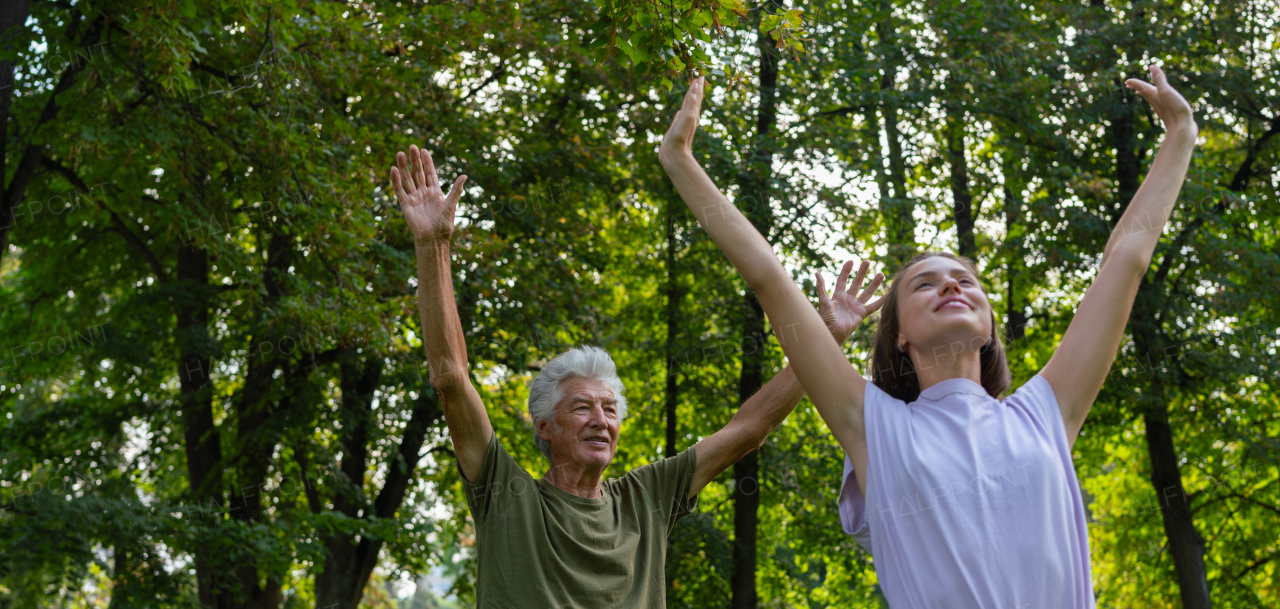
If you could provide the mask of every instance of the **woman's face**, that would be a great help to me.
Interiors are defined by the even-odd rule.
[[[993,323],[990,303],[976,276],[962,262],[941,256],[932,256],[909,268],[906,276],[898,286],[898,320],[899,332],[897,343],[916,353],[919,359],[953,357],[967,350],[978,351],[991,336]]]

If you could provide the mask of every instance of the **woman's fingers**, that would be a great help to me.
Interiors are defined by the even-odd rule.
[[[1152,103],[1153,98],[1157,95],[1157,88],[1148,82],[1138,79],[1127,79],[1124,84]]]
[[[1152,75],[1152,82],[1157,88],[1168,85],[1167,77],[1163,71],[1159,66],[1153,64],[1150,68],[1150,71]]]

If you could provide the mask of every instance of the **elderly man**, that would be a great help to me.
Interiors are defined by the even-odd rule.
[[[614,455],[627,404],[612,359],[603,350],[589,346],[568,351],[546,365],[530,386],[529,409],[534,422],[536,442],[550,462],[546,475],[537,481],[517,465],[498,440],[467,371],[467,355],[452,288],[449,250],[455,210],[466,176],[459,176],[446,196],[441,189],[430,155],[411,145],[408,157],[401,151],[389,174],[415,242],[419,277],[418,300],[431,382],[440,396],[478,536],[477,607],[579,607],[648,608],[665,606],[664,564],[666,540],[675,521],[692,511],[698,492],[733,463],[762,445],[768,434],[791,412],[804,393],[789,367],[741,406],[727,426],[678,455],[634,470],[617,479],[601,480]],[[845,265],[832,298],[827,297],[818,276],[820,309],[838,343],[846,340],[855,325],[880,304],[864,304],[880,283],[880,275],[856,298],[852,293],[867,273],[864,265],[847,294],[843,288],[851,266]]]

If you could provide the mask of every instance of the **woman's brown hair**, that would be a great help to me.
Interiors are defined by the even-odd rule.
[[[908,353],[899,352],[897,348],[897,338],[899,334],[898,291],[899,284],[912,266],[928,258],[940,256],[962,263],[977,278],[979,274],[976,265],[971,259],[945,252],[923,252],[915,256],[898,272],[890,286],[881,311],[871,356],[872,381],[878,387],[893,397],[908,403],[916,400],[920,393],[919,381]],[[997,398],[1011,384],[1011,375],[1003,346],[998,334],[994,310],[992,310],[992,332],[990,340],[980,348],[981,384],[990,395]]]

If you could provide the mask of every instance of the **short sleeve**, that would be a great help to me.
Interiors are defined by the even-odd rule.
[[[841,524],[844,531],[853,537],[860,546],[869,553],[874,555],[872,550],[870,528],[866,515],[866,509],[865,500],[858,486],[856,473],[851,459],[846,455],[844,461],[844,470],[842,476],[842,484],[838,500],[838,508]]]
[[[1061,410],[1051,385],[1045,378],[1037,374],[1025,383],[1012,395],[1005,399],[1005,404],[1021,409],[1033,418],[1039,426],[1051,433],[1055,439],[1061,439],[1065,446],[1066,440],[1066,433]]]
[[[632,488],[645,497],[646,503],[651,504],[656,516],[665,522],[668,533],[677,521],[692,512],[696,506],[697,496],[688,497],[696,465],[697,454],[693,446],[673,457],[668,458],[634,469],[618,480],[617,484]]]
[[[504,496],[522,492],[534,488],[534,481],[527,471],[520,467],[503,448],[495,432],[488,444],[480,473],[476,481],[472,482],[467,480],[459,465],[457,466],[462,482],[468,505],[478,526],[487,521],[490,515],[500,514],[505,504],[502,500]]]

